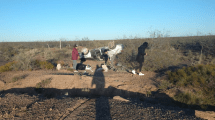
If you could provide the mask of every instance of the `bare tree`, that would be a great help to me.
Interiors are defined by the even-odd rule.
[[[202,34],[198,29],[196,33],[197,33],[197,36],[200,36]]]
[[[66,41],[66,39],[65,38],[61,38],[60,41],[60,50],[62,47],[62,41]]]
[[[49,45],[50,44],[47,44],[48,48],[50,48]]]
[[[60,41],[60,50],[61,48],[61,39]]]
[[[158,30],[153,30],[155,31],[148,31],[150,38],[156,38],[169,37],[170,36],[169,33],[171,31],[165,31],[165,30],[162,32]]]

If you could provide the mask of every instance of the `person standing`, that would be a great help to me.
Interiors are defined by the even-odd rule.
[[[139,73],[140,77],[142,75],[145,75],[140,71],[142,71],[142,67],[144,62],[144,56],[148,54],[145,52],[145,50],[148,46],[148,44],[149,43],[145,42],[139,47],[138,48],[138,54],[136,60],[139,64],[139,66],[136,66],[134,70],[131,71],[133,72],[131,73],[136,74],[136,70],[139,69]]]
[[[104,60],[105,60],[105,65],[107,65],[107,62],[111,62],[109,60],[108,51],[106,50],[104,50],[104,54],[102,55]]]
[[[79,45],[75,44],[72,52],[72,58],[73,64],[73,68],[75,71],[73,72],[78,72],[77,69],[77,61],[79,58],[79,54],[77,50],[78,46]]]

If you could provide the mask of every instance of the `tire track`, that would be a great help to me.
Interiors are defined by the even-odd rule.
[[[75,105],[72,107],[67,109],[66,112],[57,120],[67,120],[76,119],[76,115],[77,115],[85,108],[89,105],[90,101],[92,101],[92,99],[88,99],[84,100],[81,99],[77,101],[76,105]]]

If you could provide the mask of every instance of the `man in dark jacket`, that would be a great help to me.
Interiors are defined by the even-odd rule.
[[[73,68],[75,71],[73,72],[78,72],[76,68],[77,66],[77,61],[79,58],[79,54],[77,50],[78,46],[79,45],[75,44],[72,52],[72,58],[73,64]]]
[[[145,42],[139,47],[138,48],[138,54],[136,60],[139,64],[139,66],[138,66],[133,70],[132,71],[133,74],[136,74],[136,71],[135,70],[139,69],[139,75],[145,75],[142,73],[141,72],[144,61],[144,56],[148,54],[145,52],[145,50],[148,46],[148,44],[149,43]]]
[[[107,62],[110,62],[108,54],[108,51],[106,50],[104,50],[104,54],[102,56],[105,61],[105,65],[107,65]]]

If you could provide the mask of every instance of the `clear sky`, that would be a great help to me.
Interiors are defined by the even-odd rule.
[[[87,37],[91,40],[101,40],[118,39],[126,37],[149,37],[149,32],[152,31],[158,30],[163,33],[167,33],[172,37],[176,36],[197,35],[197,31],[203,35],[210,33],[215,34],[215,0],[0,0],[0,42],[5,41],[41,41],[58,40],[62,38],[68,40],[78,40]]]

